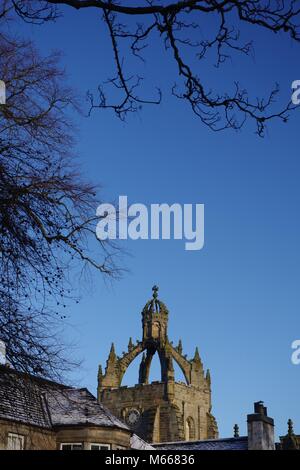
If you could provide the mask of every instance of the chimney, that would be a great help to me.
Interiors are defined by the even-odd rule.
[[[274,437],[274,420],[267,416],[267,409],[262,401],[254,403],[254,414],[250,414],[247,416],[248,430],[248,450],[275,450]]]
[[[6,345],[4,341],[0,340],[0,365],[6,365]]]

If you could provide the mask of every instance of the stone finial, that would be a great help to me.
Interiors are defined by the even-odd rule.
[[[168,310],[166,306],[162,301],[158,299],[158,293],[159,287],[155,284],[152,289],[153,292],[151,300],[148,301],[144,307],[142,311],[142,315],[144,316],[148,314],[159,313],[163,315],[168,315]]]
[[[233,430],[234,428],[234,438],[238,438],[239,436],[239,426],[236,424],[235,423]]]
[[[158,293],[159,287],[156,285],[154,285],[152,289],[153,293],[153,298],[156,299],[157,299],[158,295]]]
[[[180,339],[179,340],[178,345],[177,347],[177,351],[180,353],[178,354],[182,354],[183,348],[182,344],[182,340]]]
[[[131,352],[134,346],[132,340],[132,338],[130,337],[128,345],[128,351]]]
[[[98,370],[98,382],[101,378],[102,380],[103,374],[102,367],[103,366],[99,365]]]
[[[207,369],[206,376],[206,380],[209,386],[211,385],[211,378],[210,371],[211,370]]]
[[[115,350],[114,343],[112,343],[108,359],[108,362],[115,362],[117,357],[116,356]]]
[[[288,425],[288,436],[292,436],[294,435],[293,422],[290,418],[287,423]]]
[[[293,423],[291,419],[289,419],[287,423],[288,425],[288,431],[287,435],[281,438],[280,437],[281,442],[281,446],[280,449],[283,450],[299,450],[299,447],[296,436],[295,436],[293,427]]]
[[[198,347],[196,347],[194,356],[193,361],[194,362],[198,362],[200,363],[201,361],[199,353]]]

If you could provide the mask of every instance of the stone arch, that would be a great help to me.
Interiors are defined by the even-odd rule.
[[[117,378],[118,386],[121,386],[123,378],[127,370],[130,365],[142,352],[147,351],[146,359],[143,367],[143,371],[140,370],[140,377],[143,383],[147,383],[149,376],[150,368],[152,360],[154,354],[157,353],[159,357],[161,366],[161,381],[167,381],[173,377],[174,373],[172,366],[172,354],[166,354],[166,351],[163,347],[162,349],[156,346],[153,349],[148,347],[148,345],[140,342],[130,351],[124,354],[122,357],[118,358],[114,368],[113,369],[114,373],[117,374]]]
[[[117,357],[113,351],[109,357],[105,371],[105,375],[98,379],[98,389],[101,390],[101,388],[120,387],[125,373],[130,365],[143,351],[147,350],[146,360],[142,368],[142,371],[140,383],[147,383],[152,357],[155,352],[158,353],[161,365],[161,380],[166,382],[174,380],[174,368],[172,364],[172,360],[173,358],[181,369],[186,381],[187,385],[191,385],[191,363],[183,356],[169,343],[162,346],[157,342],[156,342],[150,346],[145,342],[140,342],[133,346],[125,353],[121,357]]]
[[[157,351],[159,356],[161,367],[161,380],[162,382],[166,382],[173,381],[174,379],[174,370],[172,360],[172,355],[164,348],[158,348]]]
[[[131,351],[125,354],[118,360],[119,378],[119,386],[121,385],[123,377],[130,364],[135,360],[137,356],[141,354],[146,348],[144,347],[142,343],[138,343]]]
[[[161,379],[162,382],[167,381],[172,378],[174,374],[173,372],[172,359],[172,355],[166,355],[166,351],[157,347],[150,348],[146,348],[147,352],[146,356],[144,357],[140,366],[139,383],[143,383],[147,384],[149,383],[150,371],[153,361],[154,356],[157,354],[160,363]]]
[[[187,384],[189,385],[191,382],[191,365],[174,347],[170,345],[171,354],[173,358],[181,369],[184,376]]]
[[[147,349],[147,353],[145,357],[143,357],[143,359],[140,365],[139,374],[139,383],[148,384],[149,382],[150,371],[152,363],[153,356],[155,355],[156,351],[157,350],[151,350]]]
[[[163,348],[156,347],[150,348],[146,344],[142,343],[138,343],[130,352],[126,353],[120,358],[118,358],[116,368],[118,374],[118,378],[119,386],[121,386],[123,378],[127,370],[130,365],[142,352],[147,351],[147,354],[143,365],[143,362],[140,367],[139,379],[139,383],[148,383],[151,364],[153,356],[157,353],[159,357],[161,368],[161,380],[166,381],[174,379],[174,370],[172,364],[172,359],[173,355],[168,352]],[[186,378],[185,372],[183,368],[182,370]],[[180,368],[182,366],[179,364]]]
[[[195,423],[193,418],[189,416],[186,420],[185,423],[185,439],[186,441],[195,440],[196,437],[195,432]]]
[[[146,362],[145,360],[144,371],[141,375],[142,379],[142,383],[148,383],[149,376],[152,359],[155,353],[158,353],[159,358],[161,366],[161,377],[162,381],[166,380],[169,368],[171,364],[168,364],[172,357],[166,356],[165,351],[161,349],[156,347],[150,350],[145,343],[139,343],[129,352],[124,354],[117,362],[117,367],[119,379],[119,386],[121,386],[123,378],[127,370],[130,365],[142,352],[147,351]]]

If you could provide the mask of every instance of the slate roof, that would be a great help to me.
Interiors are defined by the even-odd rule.
[[[116,427],[128,430],[130,429],[126,424],[117,418],[105,407],[101,404],[97,402],[96,398],[85,388],[79,389],[70,388],[62,391],[60,390],[48,394],[47,399],[53,425],[56,426],[92,425],[110,427]]]
[[[146,442],[141,438],[135,434],[134,433],[131,437],[130,442],[131,448],[135,449],[136,450],[154,450],[154,447]]]
[[[96,398],[85,388],[74,388],[18,372],[6,366],[0,366],[0,419],[3,419],[35,426],[42,428],[51,429],[62,426],[72,426],[83,425],[87,426],[91,425],[105,427],[115,427],[126,430],[132,434],[130,440],[131,448],[147,450],[154,448],[133,433],[127,425],[112,414],[108,409],[98,402]]]
[[[0,418],[22,423],[25,423],[43,428],[51,428],[52,426],[51,419],[43,391],[38,385],[38,382],[33,381],[24,375],[16,373],[4,366],[0,366]]]
[[[204,451],[215,450],[234,450],[232,451],[247,450],[248,448],[248,437],[229,438],[219,439],[203,440],[195,441],[173,442],[168,443],[152,444],[153,447],[158,450],[181,450],[185,451],[187,450],[196,451],[206,450]]]
[[[116,417],[105,407],[97,402],[96,398],[85,388],[74,388],[18,372],[5,366],[0,366],[0,418],[7,419],[37,426],[44,428],[49,428],[56,426],[80,425],[87,424],[99,426],[114,427],[130,430],[128,426]]]

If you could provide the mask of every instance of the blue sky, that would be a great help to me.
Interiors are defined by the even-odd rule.
[[[149,78],[145,90],[150,93],[153,85],[160,84],[165,92],[161,107],[147,107],[123,124],[107,111],[95,111],[90,118],[76,117],[78,128],[77,151],[83,174],[102,186],[102,199],[106,202],[127,194],[130,203],[205,203],[205,248],[197,252],[186,252],[182,241],[132,241],[123,246],[131,253],[123,261],[128,270],[120,281],[110,284],[93,275],[92,284],[79,280],[80,305],[69,305],[69,335],[77,344],[77,355],[85,360],[82,367],[74,373],[73,380],[95,391],[98,363],[104,365],[113,340],[120,355],[126,349],[129,337],[141,338],[141,310],[151,295],[153,283],[160,285],[160,296],[170,309],[169,336],[175,342],[182,338],[185,353],[192,356],[197,345],[205,367],[212,371],[213,412],[217,419],[221,436],[231,436],[234,423],[239,423],[242,435],[246,432],[246,414],[252,412],[253,401],[264,400],[275,420],[277,434],[285,433],[289,416],[294,420],[296,431],[300,432],[299,390],[300,386],[300,366],[291,365],[291,342],[300,338],[300,298],[299,293],[300,267],[299,178],[300,174],[299,141],[300,112],[295,112],[287,125],[274,121],[264,139],[257,138],[251,124],[239,132],[214,133],[202,125],[185,104],[168,95],[168,85],[173,84],[175,67],[168,53],[161,52],[159,41],[155,39],[143,71]],[[54,24],[42,26],[20,25],[23,34],[34,38],[42,54],[56,48],[64,51],[62,60],[69,77],[69,82],[82,96],[88,89],[93,90],[111,74],[112,63],[109,46],[96,11],[75,12],[65,8],[63,17]],[[249,58],[236,56],[219,72],[204,62],[195,64],[207,83],[225,87],[238,79],[256,96],[270,89],[276,81],[280,83],[284,100],[289,98],[291,82],[300,78],[299,62],[299,47],[286,37],[247,28],[244,32],[246,40],[251,37],[256,45],[255,57]],[[125,376],[125,384],[137,383],[138,362]],[[158,370],[155,366],[151,377],[158,379]]]

